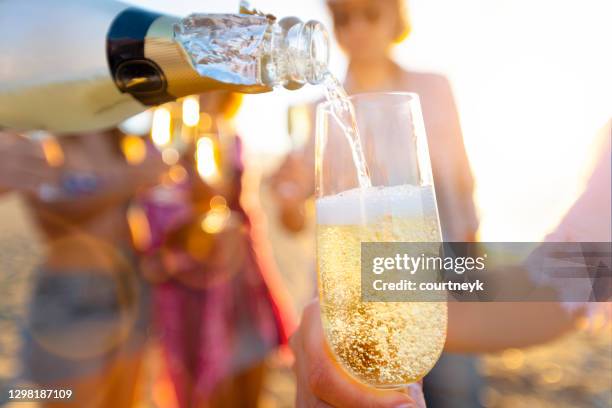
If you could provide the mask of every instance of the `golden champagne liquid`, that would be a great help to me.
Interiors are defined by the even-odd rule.
[[[318,214],[317,247],[319,290],[323,325],[328,344],[339,362],[351,375],[363,383],[382,388],[393,388],[419,380],[429,372],[439,357],[445,341],[447,322],[447,306],[445,302],[361,302],[360,242],[439,242],[441,238],[432,187],[399,186],[379,189],[355,190],[336,196],[319,199],[317,203]]]

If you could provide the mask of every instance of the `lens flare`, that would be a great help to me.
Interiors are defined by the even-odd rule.
[[[202,229],[207,233],[212,234],[216,234],[222,231],[225,227],[230,217],[231,213],[228,207],[224,206],[220,206],[214,208],[209,211],[203,219],[201,225]]]
[[[172,148],[165,148],[162,152],[162,161],[166,164],[170,166],[174,165],[178,163],[180,159],[180,155],[179,153],[176,149]]]
[[[183,118],[183,122],[185,126],[193,127],[199,124],[200,118],[200,107],[199,100],[197,96],[189,96],[183,100],[182,108]]]
[[[196,156],[197,170],[202,180],[210,184],[217,184],[220,180],[220,173],[215,154],[215,146],[213,140],[209,137],[203,137],[198,140],[196,148]]]
[[[151,133],[151,137],[155,145],[159,147],[163,147],[169,144],[171,140],[171,113],[167,108],[161,107],[155,110],[153,117],[153,123]]]
[[[145,160],[147,152],[146,149],[146,144],[142,138],[138,136],[132,135],[126,135],[121,141],[121,149],[124,156],[127,162],[131,165],[139,165]]]
[[[54,167],[61,167],[64,163],[64,154],[61,146],[57,140],[51,136],[41,140],[41,144],[45,158],[49,166]]]
[[[151,231],[147,216],[142,207],[134,205],[129,208],[127,214],[127,219],[129,228],[135,248],[142,251],[147,249],[151,244]]]
[[[228,207],[227,206],[227,202],[225,198],[222,196],[218,195],[213,197],[210,201],[210,207],[211,209]]]
[[[512,370],[516,370],[522,367],[525,361],[525,356],[523,352],[518,349],[513,348],[505,350],[502,354],[502,359],[504,364],[507,368]]]
[[[168,174],[170,179],[173,183],[178,184],[182,183],[187,180],[188,176],[187,170],[182,166],[180,165],[173,165],[169,170]]]

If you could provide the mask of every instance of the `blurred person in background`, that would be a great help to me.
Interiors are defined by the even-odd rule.
[[[447,241],[464,242],[475,241],[478,227],[478,221],[473,197],[474,183],[465,148],[457,109],[448,80],[441,75],[405,70],[392,59],[392,48],[407,38],[411,30],[405,2],[401,0],[327,0],[328,6],[333,18],[336,39],[350,61],[344,85],[349,95],[370,92],[400,91],[417,93],[420,97],[428,141],[443,239]],[[476,369],[475,358],[463,355],[444,355],[424,382],[425,391],[429,407],[479,407],[478,394],[481,387],[481,381]],[[304,201],[314,193],[314,138],[310,138],[305,151],[291,154],[273,178],[272,183],[279,205],[282,221],[288,229],[296,231],[304,226]],[[389,146],[389,161],[402,166],[401,153],[393,151],[394,146]],[[443,396],[453,396],[451,400]]]
[[[600,291],[599,302],[572,302],[563,300],[564,286],[554,284],[555,274],[564,277],[563,270],[548,272],[559,297],[559,302],[493,302],[489,303],[467,302],[449,302],[448,334],[445,349],[450,351],[483,353],[500,351],[513,347],[526,347],[551,341],[576,329],[579,321],[584,318],[590,324],[602,317],[608,335],[612,314],[610,265],[600,264],[598,268],[606,268],[608,275],[603,275],[599,286],[593,288],[593,293]],[[420,407],[425,406],[420,396],[419,384],[412,384],[406,393],[376,390],[359,383],[339,369],[325,343],[318,301],[313,301],[305,310],[298,330],[291,340],[291,346],[296,356],[297,395],[298,407],[301,400],[305,406],[331,406]],[[612,163],[612,119],[602,129],[597,145],[593,169],[583,191],[555,229],[545,238],[544,242],[571,242],[587,245],[583,251],[597,250],[609,257],[612,238]],[[542,284],[542,275],[527,271],[529,277],[535,285]],[[516,271],[510,279],[518,279]]]
[[[58,400],[43,404],[51,406],[112,407],[131,407],[137,400],[137,387],[148,326],[149,291],[139,273],[126,216],[129,203],[137,190],[155,185],[165,168],[158,155],[149,155],[138,165],[128,165],[121,149],[122,133],[117,130],[100,132],[55,136],[41,132],[30,132],[26,135],[5,132],[0,138],[0,191],[20,194],[30,212],[44,245],[44,256],[35,275],[23,346],[23,380],[39,388],[72,390],[72,399],[65,402]]]
[[[257,186],[246,180],[242,144],[233,127],[233,118],[241,103],[241,95],[218,90],[199,97],[200,128],[182,156],[170,170],[175,184],[142,197],[139,205],[145,215],[151,232],[149,241],[143,245],[143,268],[148,278],[157,283],[154,292],[154,316],[171,380],[179,407],[257,407],[265,371],[264,359],[287,342],[287,332],[291,329],[292,317],[289,309],[285,307],[283,295],[261,228],[264,221],[256,203]]]

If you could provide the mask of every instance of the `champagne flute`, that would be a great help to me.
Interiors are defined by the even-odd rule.
[[[410,93],[372,93],[353,96],[344,101],[331,100],[319,105],[317,111],[316,172],[317,202],[317,264],[322,320],[327,342],[339,365],[357,380],[378,388],[400,388],[425,376],[440,356],[446,338],[447,302],[363,302],[361,296],[361,242],[441,242],[441,236],[428,147],[418,95]],[[360,144],[348,143],[345,135],[346,127],[337,116],[338,104],[352,103]],[[365,159],[372,187],[361,185],[357,175],[355,157]],[[364,154],[354,154],[350,149],[360,145]]]

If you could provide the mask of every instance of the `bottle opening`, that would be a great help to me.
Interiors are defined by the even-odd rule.
[[[328,66],[330,53],[329,44],[329,36],[327,31],[323,25],[317,21],[310,20],[305,25],[305,30],[309,39],[309,48],[310,72],[307,72],[307,81],[312,84],[318,84],[322,82],[328,70]]]
[[[290,28],[287,34],[289,57],[291,60],[289,64],[291,80],[302,84],[307,83],[314,84],[318,84],[322,82],[328,69],[329,53],[329,36],[325,28],[321,23],[312,20],[305,23],[299,23]]]

